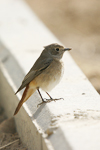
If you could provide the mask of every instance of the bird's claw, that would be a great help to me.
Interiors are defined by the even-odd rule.
[[[59,100],[63,99],[64,101],[64,98],[52,99],[54,98],[50,99],[46,99],[46,97],[42,102],[37,105],[37,108],[40,104],[41,105],[44,103],[50,103],[51,101],[55,101],[55,103],[58,99]]]

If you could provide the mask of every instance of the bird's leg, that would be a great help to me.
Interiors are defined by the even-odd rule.
[[[44,103],[48,103],[52,101],[60,100],[64,98],[53,99],[49,94],[49,93],[46,92],[46,94],[51,98],[49,99],[44,99],[46,100],[45,102],[39,90],[39,88],[37,88],[39,94],[42,100],[42,102],[37,105],[37,107],[42,104]]]
[[[39,90],[39,88],[37,88],[37,90],[42,100],[42,102],[37,105],[37,107],[42,104],[47,102],[45,101],[44,100]]]
[[[45,102],[40,92],[39,88],[37,88],[37,90],[42,100],[42,102]]]
[[[45,103],[50,102],[52,98],[51,98],[52,97],[48,94],[50,98],[51,99],[47,101],[44,101],[44,100],[40,92],[39,88],[37,88],[37,90],[42,100],[42,102],[37,105],[37,107],[42,104]]]
[[[59,100],[64,99],[62,98],[57,98],[59,99],[55,98],[55,99],[51,97],[49,93],[47,91],[46,93],[50,98],[51,99],[46,99],[47,101],[45,102],[49,102]]]
[[[46,94],[51,98],[49,99],[53,99],[50,95],[50,94],[46,92]]]

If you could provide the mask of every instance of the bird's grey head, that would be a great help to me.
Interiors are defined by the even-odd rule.
[[[61,59],[65,51],[70,50],[72,49],[70,48],[65,48],[61,45],[54,43],[55,44],[50,44],[50,45],[43,47],[45,48],[44,51],[49,54],[49,56],[53,57],[51,58]]]

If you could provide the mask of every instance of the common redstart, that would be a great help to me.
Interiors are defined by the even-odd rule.
[[[24,102],[37,90],[42,100],[42,103],[39,104],[46,103],[55,100],[59,100],[57,99],[53,99],[48,93],[48,91],[52,90],[59,82],[61,78],[62,74],[63,66],[61,59],[65,51],[68,51],[72,49],[70,48],[64,48],[64,47],[60,45],[55,43],[56,44],[51,44],[47,46],[44,47],[44,49],[39,57],[36,61],[33,66],[24,78],[21,85],[15,94],[16,94],[21,90],[24,88],[26,89],[24,91],[22,97],[15,111],[14,115],[16,115]],[[50,98],[49,100],[44,100],[39,90],[39,88],[40,88],[45,91]]]

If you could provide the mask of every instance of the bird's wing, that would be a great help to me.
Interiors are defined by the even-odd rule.
[[[23,80],[21,85],[15,94],[16,94],[25,87],[26,87],[27,83],[28,84],[36,77],[40,74],[41,74],[41,72],[47,68],[51,63],[53,60],[52,58],[48,59],[46,58],[42,60],[39,60],[39,57],[38,59],[28,73],[24,78],[24,80]]]

